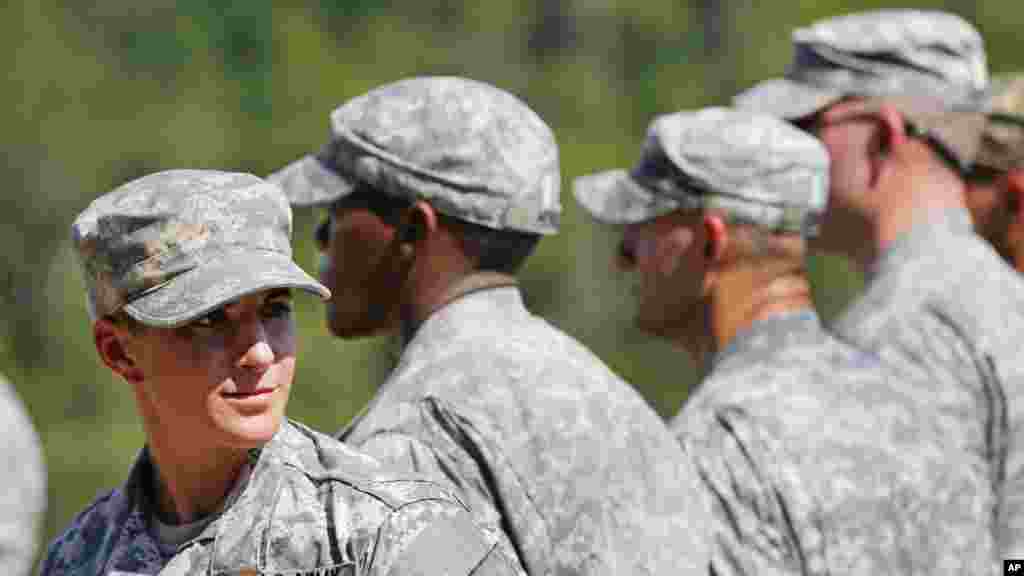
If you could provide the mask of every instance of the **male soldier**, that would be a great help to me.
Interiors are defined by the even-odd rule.
[[[1000,256],[1019,272],[1024,272],[1024,75],[1016,74],[993,80],[987,106],[988,120],[977,158],[968,178],[966,199],[977,233],[988,241]],[[1007,558],[1024,558],[1024,449],[1017,448],[1024,439],[1024,407],[1012,393],[1008,398],[1008,420],[1010,428],[1010,449],[1007,456],[1003,507],[1006,515],[1000,537],[1003,556]]]
[[[1024,74],[1013,74],[993,80],[987,104],[988,120],[976,160],[967,181],[967,202],[978,234],[990,242],[1003,259],[1019,272],[1024,272]]]
[[[969,24],[950,14],[911,11],[864,13],[826,20],[794,33],[796,56],[785,78],[763,83],[736,97],[737,105],[790,119],[818,136],[830,154],[830,202],[821,230],[821,246],[848,255],[864,270],[869,286],[833,327],[838,335],[860,347],[874,351],[920,376],[904,388],[938,416],[943,439],[958,452],[960,465],[984,478],[995,511],[991,531],[1003,555],[1020,548],[1009,541],[1009,524],[1017,524],[1023,511],[1006,505],[1019,499],[1008,494],[1021,489],[1004,484],[1008,450],[1024,451],[1024,440],[1010,440],[1006,411],[1013,415],[1024,365],[1016,336],[1024,331],[1024,285],[974,232],[965,202],[965,179],[984,125],[984,116],[975,113],[988,80],[981,38]]]
[[[32,567],[38,544],[39,530],[46,503],[46,475],[43,455],[39,440],[31,421],[13,386],[0,375],[0,422],[4,422],[4,441],[3,456],[5,477],[0,486],[0,573],[21,576],[28,574]]]
[[[813,232],[826,205],[828,154],[814,138],[773,117],[720,108],[662,116],[653,121],[638,164],[631,172],[617,170],[578,178],[575,198],[597,221],[624,226],[619,265],[640,275],[637,325],[686,349],[707,375],[671,425],[714,501],[710,574],[967,574],[992,561],[987,515],[978,510],[971,479],[949,461],[943,446],[931,441],[931,415],[901,391],[894,372],[877,358],[836,340],[823,329],[813,308],[804,266],[805,236]]]
[[[291,261],[291,211],[279,189],[249,174],[175,169],[137,179],[94,201],[72,224],[73,242],[84,270],[95,345],[102,362],[132,386],[147,440],[124,486],[93,502],[51,546],[41,569],[42,575],[136,575],[281,574],[315,576],[360,574],[385,575],[515,574],[509,562],[481,537],[465,507],[435,485],[419,480],[401,480],[381,469],[375,461],[283,417],[294,372],[296,352],[290,289],[301,289],[326,299],[330,293]]]
[[[366,409],[340,436],[370,453],[449,480],[486,523],[498,526],[530,574],[676,574],[701,565],[699,530],[703,523],[704,503],[694,500],[695,482],[668,428],[642,398],[582,345],[525,309],[515,275],[542,235],[556,233],[559,220],[559,169],[556,142],[547,125],[518,98],[487,84],[455,77],[417,77],[382,86],[337,108],[331,115],[332,140],[315,156],[306,157],[276,175],[294,203],[328,206],[328,219],[318,236],[327,261],[321,277],[334,293],[327,319],[331,331],[342,339],[401,332],[405,345],[397,366]]]

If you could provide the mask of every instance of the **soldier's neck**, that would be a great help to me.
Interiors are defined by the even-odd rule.
[[[902,149],[899,158],[890,163],[892,175],[876,190],[872,191],[879,202],[872,214],[869,237],[864,240],[873,247],[855,259],[863,273],[867,273],[894,242],[917,226],[927,222],[942,218],[951,210],[965,210],[967,206],[965,185],[958,175],[937,158],[925,143],[911,139]]]
[[[150,433],[148,437],[148,449],[154,465],[153,492],[157,513],[161,520],[168,524],[180,524],[191,523],[218,510],[226,499],[244,467],[249,454],[245,449],[199,447],[182,438],[178,441]]]
[[[754,323],[778,315],[814,308],[810,286],[802,267],[798,266],[785,271],[765,274],[762,270],[740,270],[722,275],[712,289],[709,302],[712,346],[715,353],[724,349],[741,333],[751,328]]]

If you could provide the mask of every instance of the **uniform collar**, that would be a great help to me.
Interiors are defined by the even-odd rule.
[[[812,335],[816,339],[823,330],[819,317],[812,308],[807,307],[797,310],[778,313],[754,322],[746,329],[740,332],[721,350],[713,357],[712,368],[732,358],[745,355],[754,349],[759,350],[783,348],[793,345],[795,339]]]
[[[464,330],[478,327],[480,318],[524,318],[530,315],[525,307],[519,287],[515,284],[499,286],[490,286],[466,292],[434,311],[420,326],[407,345],[406,350],[414,349],[424,342],[436,341],[440,338],[448,338],[453,337]]]
[[[290,448],[302,442],[301,436],[290,421],[285,420],[276,434],[262,449],[250,451],[250,465],[252,469],[247,484],[218,520],[207,527],[194,542],[213,540],[209,570],[209,574],[232,573],[243,568],[262,569],[264,560],[265,542],[279,497],[284,477],[271,468],[299,464],[295,460],[301,457]]]
[[[141,569],[150,569],[149,563],[153,563],[162,558],[159,547],[149,531],[146,518],[146,510],[151,507],[149,493],[153,478],[154,470],[148,447],[144,447],[137,455],[126,480],[119,492],[113,497],[121,500],[111,505],[114,512],[113,517],[107,519],[107,525],[115,529],[108,544],[111,555],[105,560],[103,568],[100,573],[105,574],[118,571],[131,575]]]
[[[518,283],[515,277],[497,272],[482,271],[469,274],[450,285],[445,291],[446,295],[441,298],[440,303],[430,310],[426,317],[419,325],[403,324],[401,337],[404,344],[411,343],[422,331],[425,326],[438,316],[450,313],[453,307],[457,309],[468,299],[475,301],[480,294],[489,295],[491,291],[507,288],[516,288]]]
[[[902,267],[906,261],[924,252],[934,250],[944,237],[967,235],[973,233],[973,224],[969,213],[964,207],[947,210],[925,222],[919,223],[891,243],[868,271],[867,281],[886,274],[897,268]]]

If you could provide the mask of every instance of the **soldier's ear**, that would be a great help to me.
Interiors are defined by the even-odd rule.
[[[144,380],[144,374],[132,354],[128,349],[128,341],[132,337],[128,328],[116,324],[107,318],[100,318],[94,322],[93,327],[94,344],[102,362],[115,373],[131,383],[137,383]]]
[[[869,163],[872,169],[871,176],[872,187],[881,179],[883,172],[893,158],[895,153],[901,152],[908,139],[908,126],[902,113],[891,105],[883,103],[871,115],[876,121],[876,131],[872,137],[868,152]]]
[[[710,265],[719,262],[724,258],[730,239],[727,225],[721,216],[713,214],[708,214],[703,217],[704,239],[704,256],[706,264]]]
[[[429,203],[419,200],[412,205],[405,213],[399,226],[398,235],[401,256],[406,259],[412,258],[424,240],[434,233],[438,226],[438,217],[436,212]]]
[[[1010,169],[1005,176],[1006,180],[1007,206],[1012,219],[1019,222],[1024,226],[1024,168]]]

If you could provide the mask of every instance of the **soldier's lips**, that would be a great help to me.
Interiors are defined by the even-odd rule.
[[[221,392],[222,396],[229,399],[240,400],[259,398],[271,395],[277,390],[277,386],[273,388],[266,388],[243,392]]]

